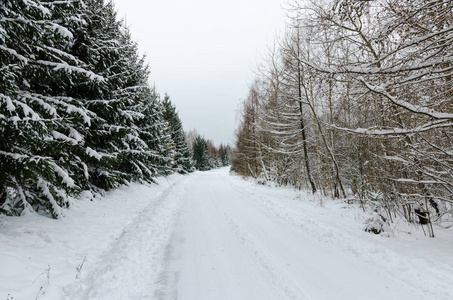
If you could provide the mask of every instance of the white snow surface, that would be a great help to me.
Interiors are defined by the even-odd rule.
[[[289,188],[263,186],[229,174],[227,167],[216,171],[194,173],[186,176],[176,175],[158,179],[158,185],[132,184],[93,199],[91,193],[85,193],[65,213],[65,217],[55,220],[31,213],[19,218],[0,216],[0,299],[170,299],[417,299],[453,299],[453,236],[451,230],[436,228],[436,238],[425,237],[420,229],[398,226],[390,238],[363,232],[363,222],[369,216],[355,206],[306,194]]]

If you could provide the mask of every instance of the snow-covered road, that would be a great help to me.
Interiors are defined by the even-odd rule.
[[[336,248],[321,242],[306,233],[304,228],[285,222],[273,211],[259,205],[261,195],[250,193],[224,172],[199,173],[184,183],[190,187],[183,196],[184,200],[176,226],[167,248],[166,265],[162,275],[162,285],[155,295],[157,299],[404,299],[423,299],[419,292],[373,266],[342,253]]]
[[[81,202],[81,208],[102,206],[103,218],[95,210],[91,216],[76,208],[63,221],[64,230],[55,230],[56,222],[34,217],[27,219],[36,229],[32,244],[20,236],[28,237],[30,230],[16,230],[18,219],[2,217],[3,232],[0,226],[0,240],[7,243],[0,248],[0,254],[7,253],[13,260],[4,263],[8,270],[0,270],[0,299],[10,292],[15,300],[37,296],[41,299],[180,299],[184,300],[227,299],[447,299],[453,299],[453,260],[451,256],[452,240],[447,232],[436,240],[415,235],[386,238],[362,232],[363,213],[340,202],[321,203],[319,198],[289,189],[260,186],[228,173],[227,168],[208,172],[199,172],[186,176],[173,176],[163,187],[135,185],[106,197],[105,202]],[[74,275],[84,256],[88,257],[76,279]],[[7,277],[11,272],[21,277],[20,284]],[[48,265],[50,270],[40,275],[40,267]],[[130,203],[137,203],[136,211],[131,208]],[[127,198],[128,206],[119,200]],[[129,218],[120,212],[131,214]]]

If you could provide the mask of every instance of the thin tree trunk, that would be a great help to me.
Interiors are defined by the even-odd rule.
[[[302,81],[301,66],[299,58],[300,58],[300,45],[299,28],[296,29],[298,30],[297,37],[297,54],[298,62],[297,60],[298,82],[298,98],[300,114],[300,122],[302,133],[303,144],[304,158],[308,179],[310,183],[313,195],[317,190],[310,169],[308,152],[307,143],[306,133],[303,114],[302,97]]]

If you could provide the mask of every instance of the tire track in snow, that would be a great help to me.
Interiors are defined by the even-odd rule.
[[[86,276],[65,288],[66,299],[82,300],[95,299],[99,300],[142,299],[154,299],[153,293],[159,280],[158,276],[162,270],[166,249],[181,207],[182,201],[181,195],[184,191],[186,178],[182,178],[166,189],[158,199],[147,207],[137,216],[135,220],[125,227],[122,234],[104,253],[102,258]],[[85,267],[90,263],[88,258]]]
[[[214,178],[202,178],[208,174],[199,173],[186,183],[190,186],[179,222],[166,248],[165,267],[159,276],[159,288],[154,292],[155,299],[248,299],[246,295],[256,297],[255,292],[269,299],[307,299],[291,277],[284,269],[282,264],[277,261],[261,247],[243,230],[239,226],[219,202],[224,202],[225,198],[231,196],[230,186],[210,181]],[[264,294],[256,288],[261,287],[269,293]]]
[[[280,299],[310,299],[302,290],[294,280],[290,273],[286,269],[283,263],[280,262],[261,246],[257,242],[252,236],[245,231],[229,214],[224,207],[220,209],[219,205],[215,205],[219,213],[230,227],[230,229],[241,242],[245,249],[252,254],[260,270],[264,276],[274,288],[274,290],[280,294]]]
[[[153,299],[178,299],[178,293],[177,288],[179,280],[179,272],[171,270],[172,261],[174,258],[176,238],[175,236],[174,225],[173,227],[172,233],[165,247],[162,263],[162,267],[159,273],[156,278],[156,285],[153,292]],[[178,217],[179,220],[179,214]]]

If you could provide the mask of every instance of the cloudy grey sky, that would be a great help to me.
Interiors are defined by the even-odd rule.
[[[118,0],[114,0],[120,18],[126,17],[126,22],[131,31],[134,40],[138,41],[140,52],[146,54],[151,69],[150,82],[155,85],[161,94],[168,93],[178,110],[184,126],[185,130],[195,129],[207,138],[211,139],[216,143],[233,143],[237,109],[241,100],[247,96],[248,86],[253,78],[253,69],[277,33],[284,28],[284,13],[281,0]]]

